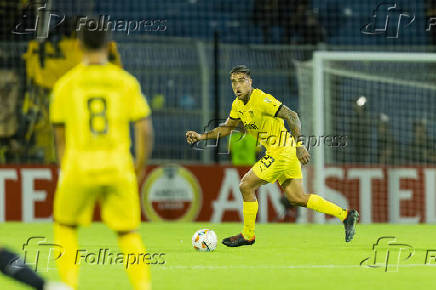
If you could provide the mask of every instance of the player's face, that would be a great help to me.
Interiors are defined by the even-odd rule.
[[[250,92],[252,88],[252,80],[250,77],[243,73],[233,73],[230,78],[231,79],[232,87],[234,93],[238,98],[239,99],[244,99]]]

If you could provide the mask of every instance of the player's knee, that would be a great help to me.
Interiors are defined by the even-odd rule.
[[[243,180],[242,180],[239,185],[239,188],[241,192],[243,195],[249,193],[250,191],[250,185],[246,182]]]
[[[303,200],[299,200],[297,201],[291,202],[292,205],[302,207],[306,207],[306,202],[303,201]]]
[[[287,195],[287,198],[290,203],[294,206],[306,207],[307,201],[303,194],[299,195]]]

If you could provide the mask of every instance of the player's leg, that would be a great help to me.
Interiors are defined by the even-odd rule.
[[[258,202],[256,197],[255,192],[261,185],[267,184],[267,182],[257,177],[252,168],[250,171],[245,174],[241,181],[239,186],[243,199],[243,211],[244,221],[243,234],[246,239],[252,239],[254,236],[255,224],[258,208]]]
[[[79,184],[80,176],[75,177],[65,174],[60,180],[55,194],[54,205],[54,242],[62,246],[64,251],[62,256],[56,260],[57,267],[62,281],[74,289],[78,287],[79,264],[75,261],[78,248],[78,242],[77,227],[80,225],[85,225],[91,222],[96,196],[98,193],[97,188]]]
[[[143,258],[146,251],[142,239],[136,230],[139,228],[141,221],[139,195],[138,193],[136,179],[133,174],[130,176],[126,176],[125,179],[120,180],[113,186],[108,187],[101,200],[101,208],[102,218],[106,225],[116,232],[118,236],[118,243],[121,250],[126,256],[126,263],[125,268],[128,275],[129,279],[135,290],[147,290],[151,289],[151,276],[149,266],[144,259],[140,259],[140,253]]]
[[[230,247],[235,247],[243,245],[250,245],[254,243],[255,239],[255,225],[256,217],[258,209],[258,202],[256,197],[255,192],[261,185],[268,183],[268,182],[260,178],[255,174],[253,169],[249,169],[251,170],[243,176],[239,186],[243,199],[243,210],[244,224],[242,234],[226,238],[221,242]]]
[[[63,254],[60,258],[56,260],[56,264],[58,269],[61,280],[71,287],[76,290],[78,286],[78,280],[79,266],[75,260],[78,248],[77,225],[69,225],[60,223],[55,221],[54,226],[54,243],[62,246],[63,250]]]
[[[281,184],[286,196],[291,203],[295,205],[309,208],[319,212],[331,215],[336,217],[344,223],[346,232],[346,241],[349,242],[353,238],[355,231],[355,225],[359,216],[356,210],[352,210],[348,211],[342,208],[331,202],[326,200],[320,196],[315,194],[308,194],[304,192],[303,184],[301,179],[285,179]]]
[[[137,231],[118,231],[118,243],[121,250],[127,257],[126,266],[126,270],[130,280],[135,290],[151,290],[151,278],[150,271],[149,267],[143,259],[140,259],[141,254],[145,254],[146,250],[144,246],[141,238]],[[133,254],[133,256],[128,256],[129,254]],[[135,260],[139,258],[139,261]]]
[[[286,179],[281,185],[284,191],[287,198],[291,204],[312,209],[319,212],[328,214],[336,217],[342,221],[346,218],[347,211],[338,206],[333,203],[326,200],[320,196],[313,194],[309,194],[305,193],[303,188],[302,179]]]

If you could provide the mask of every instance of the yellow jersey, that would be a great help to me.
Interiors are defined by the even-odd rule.
[[[231,110],[229,116],[232,119],[239,119],[242,121],[247,133],[255,137],[257,141],[257,145],[261,144],[265,147],[268,153],[289,149],[295,147],[295,143],[284,125],[284,119],[277,117],[277,113],[282,105],[282,103],[269,94],[265,93],[259,89],[254,89],[247,104],[237,98],[233,101]]]
[[[65,75],[55,84],[50,105],[50,121],[54,124],[64,124],[66,132],[66,147],[62,162],[62,174],[76,174],[88,179],[93,183],[109,181],[117,176],[133,172],[133,159],[130,153],[130,136],[129,123],[148,117],[151,112],[146,100],[142,94],[139,83],[132,75],[115,65],[108,63],[103,65],[89,65],[79,64]]]

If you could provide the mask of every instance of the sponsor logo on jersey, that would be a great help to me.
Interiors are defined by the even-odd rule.
[[[255,129],[257,130],[258,128],[254,122],[252,123],[244,124],[244,128],[247,129]]]

